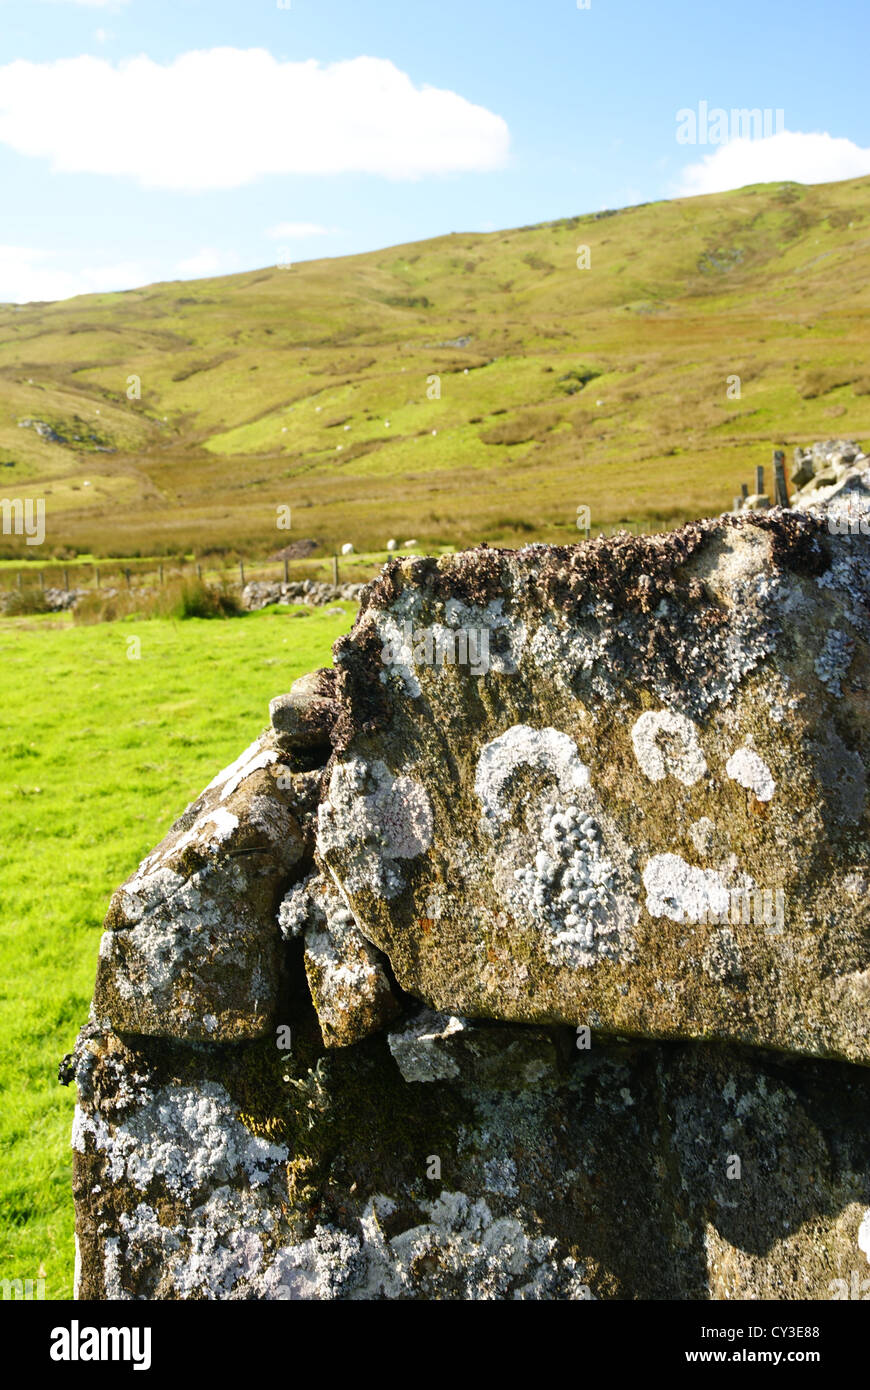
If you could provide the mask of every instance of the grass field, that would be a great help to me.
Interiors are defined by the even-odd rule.
[[[630,521],[650,531],[726,508],[774,445],[870,435],[870,177],[825,185],[770,184],[490,233],[459,233],[372,253],[47,304],[0,306],[0,487],[6,497],[45,499],[48,531],[39,555],[15,536],[0,536],[0,553],[35,563],[49,555],[150,556],[184,553],[265,556],[295,538],[314,538],[327,555],[349,540],[361,551],[383,550],[388,537],[419,539],[422,546],[576,540],[576,508],[589,505],[594,528]],[[290,533],[275,529],[280,506],[291,508]],[[23,420],[48,424],[61,439],[47,438]]]
[[[87,1017],[103,917],[111,893],[158,841],[185,806],[268,722],[268,701],[304,672],[331,661],[331,643],[350,626],[351,605],[342,617],[317,610],[277,609],[223,621],[127,621],[82,627],[47,619],[0,619],[0,790],[3,832],[0,842],[0,1012],[0,1280],[46,1277],[45,1298],[72,1297],[73,1217],[69,1147],[74,1091],[57,1085],[57,1064]],[[139,637],[141,657],[128,660],[129,637]]]

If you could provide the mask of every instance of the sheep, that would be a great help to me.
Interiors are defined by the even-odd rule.
[[[397,549],[398,543],[396,539],[391,538],[387,541],[386,546],[387,551],[394,551]]]
[[[354,553],[354,547],[352,543],[346,543],[342,545],[341,550],[341,555],[349,555]]]

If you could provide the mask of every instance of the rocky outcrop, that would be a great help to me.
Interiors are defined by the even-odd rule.
[[[90,1020],[62,1071],[79,1089],[74,1151],[81,1296],[100,1298],[828,1298],[866,1266],[870,1243],[869,896],[866,783],[870,566],[863,534],[834,530],[827,516],[773,510],[696,523],[672,535],[391,561],[365,593],[353,632],[335,646],[335,670],[313,674],[271,703],[271,728],[214,781],[112,901]]]
[[[32,428],[41,437],[51,442],[60,443],[66,443],[67,439],[62,435],[52,426],[49,423],[29,418],[21,419],[18,423],[19,428]]]

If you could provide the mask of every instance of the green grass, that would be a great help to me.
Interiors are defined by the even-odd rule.
[[[0,308],[0,482],[3,495],[46,498],[46,555],[151,556],[217,552],[262,559],[293,538],[314,537],[328,555],[349,539],[360,552],[382,550],[388,537],[418,537],[423,548],[576,539],[576,507],[588,504],[596,530],[627,518],[643,529],[724,509],[775,447],[833,435],[870,436],[870,178],[822,185],[770,184],[485,234],[459,233],[366,254],[60,302]],[[46,420],[65,437],[59,445],[18,426],[24,417]],[[19,539],[0,535],[0,555],[36,560]],[[292,532],[276,531],[277,506],[292,506]],[[141,399],[127,399],[128,376],[141,379]],[[732,374],[743,382],[739,401],[725,395]],[[591,268],[576,268],[580,245],[590,246]],[[438,375],[441,397],[431,400],[427,386]]]
[[[46,1277],[46,1299],[72,1297],[73,1253],[70,1142],[74,1090],[57,1084],[57,1064],[87,1017],[103,917],[111,894],[161,838],[189,801],[268,723],[268,700],[309,669],[330,663],[331,643],[350,626],[351,605],[343,618],[317,610],[275,609],[227,621],[128,621],[79,628],[50,617],[0,620],[0,792],[3,830],[0,852],[0,1279]],[[131,636],[141,641],[141,659],[128,660]]]

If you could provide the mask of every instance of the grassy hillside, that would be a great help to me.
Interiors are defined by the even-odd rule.
[[[3,496],[46,496],[48,533],[41,552],[3,536],[1,554],[151,555],[211,550],[263,555],[294,538],[315,537],[329,550],[349,539],[360,549],[380,550],[389,535],[429,545],[576,538],[576,507],[589,505],[595,527],[627,520],[652,528],[725,507],[774,444],[870,433],[870,177],[823,186],[765,185],[488,234],[455,234],[375,253],[44,305],[0,307],[0,485]],[[58,443],[18,424],[26,418],[47,422],[63,439]],[[278,504],[292,507],[292,532],[275,531]],[[741,399],[728,399],[726,382],[741,377]],[[141,399],[128,399],[128,377],[141,379]],[[576,267],[580,245],[589,247],[590,269]]]
[[[57,1065],[89,1013],[102,921],[111,895],[195,796],[268,720],[268,701],[304,672],[330,661],[330,644],[350,626],[350,604],[342,616],[320,610],[267,611],[228,622],[136,620],[82,627],[50,620],[0,619],[0,792],[4,829],[0,858],[3,909],[0,930],[0,1172],[0,1279],[46,1279],[45,1298],[71,1298],[74,1259],[70,1137],[75,1091],[57,1085]],[[127,660],[129,636],[141,639],[141,659]]]

